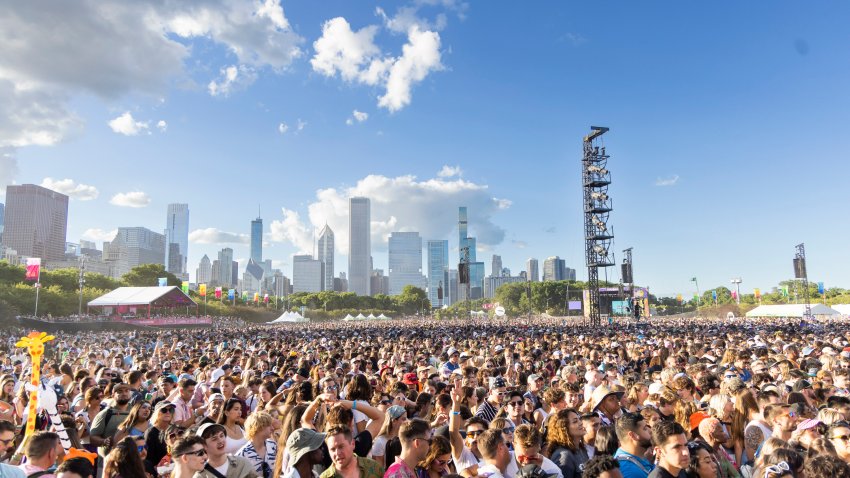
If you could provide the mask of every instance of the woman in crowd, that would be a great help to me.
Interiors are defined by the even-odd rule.
[[[157,464],[168,452],[165,442],[165,434],[173,418],[176,406],[167,401],[160,401],[156,406],[152,418],[152,422],[144,434],[145,444],[147,448],[148,460],[152,463]]]
[[[115,445],[104,460],[103,473],[103,478],[147,478],[144,466],[137,447],[135,438],[127,436]]]
[[[720,478],[719,469],[711,449],[707,444],[701,441],[690,441],[687,445],[690,456],[690,462],[687,472],[687,478]]]
[[[129,413],[123,422],[119,426],[113,441],[117,442],[128,436],[143,436],[150,426],[150,420],[152,408],[149,402],[142,401],[137,403],[131,408]]]
[[[407,416],[406,411],[402,406],[395,405],[390,407],[386,410],[383,423],[377,437],[374,439],[370,454],[372,459],[378,462],[383,468],[387,468],[385,461],[385,451],[387,443],[397,437],[400,428],[403,423],[407,421]]]
[[[273,427],[272,429],[273,421],[271,415],[265,412],[254,412],[249,416],[245,422],[245,432],[246,436],[249,441],[234,454],[237,456],[242,456],[250,461],[259,475],[263,478],[270,478],[276,460],[277,450],[277,443],[272,439]]]
[[[513,450],[514,433],[516,426],[508,417],[497,417],[490,422],[489,429],[497,429],[502,431],[504,441],[510,450]]]
[[[585,433],[585,428],[578,413],[573,409],[565,409],[557,412],[549,420],[546,451],[545,455],[560,468],[564,478],[581,478],[582,465],[587,462],[589,458],[587,449],[583,441]]]
[[[226,441],[225,450],[227,454],[233,454],[248,442],[244,430],[241,425],[243,423],[242,416],[242,403],[236,398],[232,398],[227,400],[218,418],[217,423],[223,425],[226,430]]]
[[[442,436],[435,436],[432,440],[428,453],[424,459],[419,463],[415,470],[417,478],[441,478],[450,473],[449,466],[451,462],[451,446],[449,440]]]

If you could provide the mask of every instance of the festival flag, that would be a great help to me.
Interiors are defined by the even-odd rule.
[[[755,288],[754,291],[754,295],[756,299],[760,299],[761,295],[761,292],[759,288]]]
[[[732,298],[733,300],[737,300],[737,292],[735,291],[731,291]]]
[[[182,284],[181,288],[183,292],[183,293],[188,295],[189,291],[189,282],[187,281],[183,281]]]
[[[256,303],[260,302],[259,301],[259,293],[255,292],[254,294],[253,301]]]
[[[818,289],[818,293],[822,295],[823,295],[825,291],[824,282],[819,282],[817,283]]]
[[[207,293],[207,285],[205,284],[200,284],[199,287],[199,295],[203,297],[205,297]]]
[[[269,296],[270,295],[266,294],[264,296],[264,303],[268,304],[269,300]]]
[[[699,302],[699,298],[698,294],[695,293],[693,297],[693,301],[695,302]]]
[[[217,299],[221,299],[222,293],[222,288],[220,287],[216,287],[214,292],[215,294],[215,298]]]
[[[248,300],[248,292],[243,290],[242,295],[242,300],[243,302],[247,302]]]
[[[235,293],[236,293],[235,289],[229,289],[228,292],[228,300],[232,300],[231,301],[235,299]]]
[[[167,285],[167,277],[162,277],[164,278],[158,278],[158,286],[161,287],[166,287]]]
[[[677,300],[680,304],[683,303],[683,299],[682,294],[678,294],[677,296]]]
[[[781,291],[783,296],[788,297],[789,295],[789,288],[786,284],[785,286],[782,286]]]
[[[40,272],[40,268],[41,258],[28,258],[26,264],[26,274],[25,279],[34,281],[38,280]]]
[[[716,290],[712,290],[712,297],[715,302],[717,301],[718,295],[717,297],[717,292]]]

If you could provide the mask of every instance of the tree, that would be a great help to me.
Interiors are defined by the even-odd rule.
[[[403,289],[401,294],[397,298],[398,305],[402,312],[409,314],[415,313],[421,309],[424,303],[428,301],[427,295],[423,289],[410,285],[406,285]]]
[[[132,269],[127,273],[122,276],[121,280],[126,286],[135,287],[154,287],[158,285],[158,278],[167,277],[167,285],[180,287],[183,282],[173,274],[165,270],[164,265],[160,264],[143,264]]]

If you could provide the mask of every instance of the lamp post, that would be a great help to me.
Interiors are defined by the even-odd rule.
[[[736,301],[737,305],[740,305],[740,284],[742,283],[742,279],[740,278],[733,278],[732,280],[731,278],[731,283],[735,284],[736,290]]]
[[[83,289],[85,282],[84,274],[85,272],[85,263],[87,256],[81,255],[79,259],[80,264],[79,269],[79,303],[78,316],[81,317],[82,315],[82,307]]]

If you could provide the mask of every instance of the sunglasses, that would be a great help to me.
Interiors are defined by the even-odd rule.
[[[781,474],[784,472],[790,471],[790,466],[784,461],[774,465],[765,468],[765,474],[766,478],[769,474]]]
[[[143,452],[143,451],[147,450],[147,449],[146,445],[138,445],[137,448],[139,453]]]
[[[508,405],[514,407],[518,407],[522,405],[524,405],[524,401],[512,401],[508,402]]]
[[[844,442],[850,441],[850,436],[848,435],[842,435],[838,436],[834,436],[829,438],[833,440],[837,440],[846,441]]]
[[[502,432],[506,434],[511,434],[515,432],[515,427],[506,427],[502,429]]]
[[[205,449],[199,449],[201,450],[192,451],[188,452],[182,455],[192,455],[198,457],[208,456],[207,455],[207,453]]]
[[[461,430],[460,433],[462,437],[462,438],[466,438],[468,436],[472,438],[475,438],[479,436],[484,433],[484,430],[480,430],[470,431],[469,432]]]

